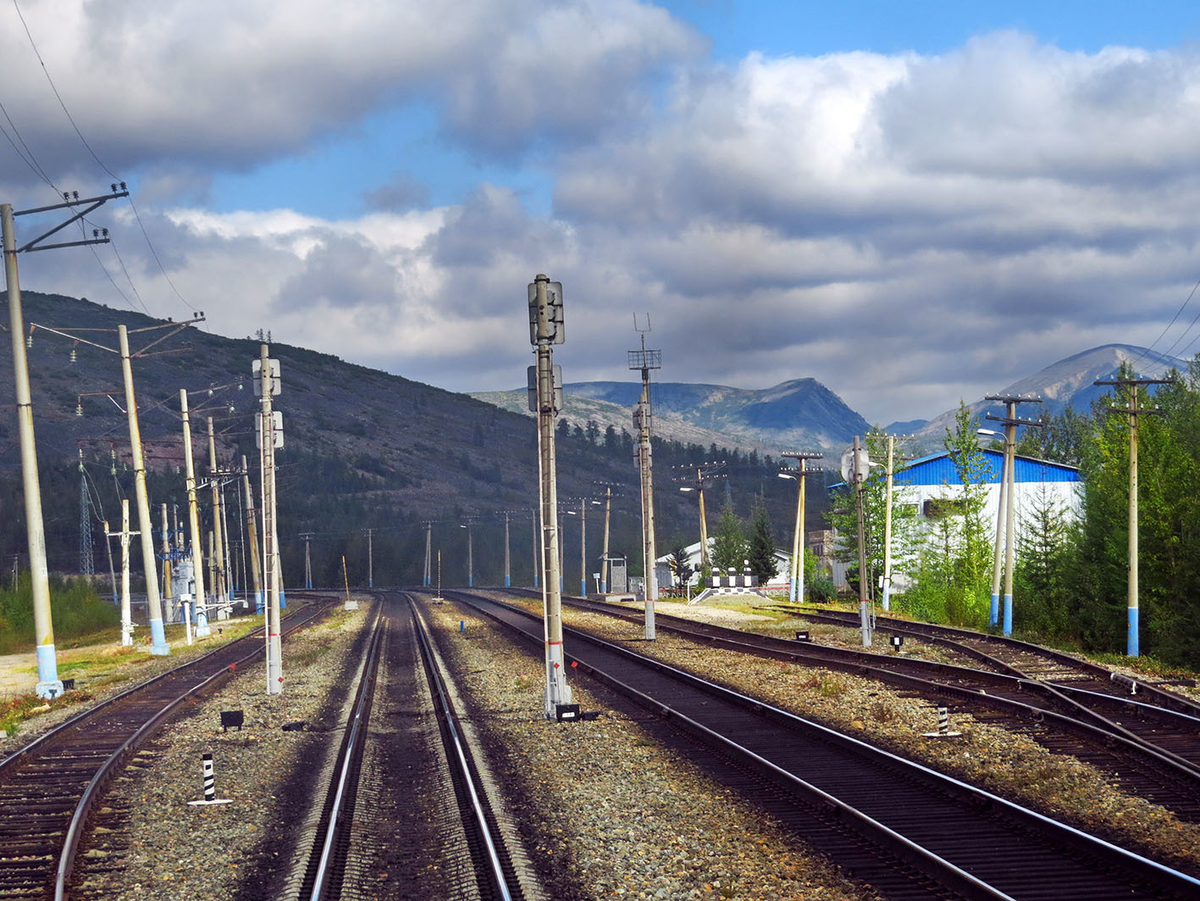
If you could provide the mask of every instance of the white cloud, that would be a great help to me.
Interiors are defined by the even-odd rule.
[[[583,141],[644,104],[640,84],[647,74],[701,47],[695,33],[659,9],[632,0],[610,0],[598,14],[586,0],[459,0],[451,7],[433,0],[368,0],[338,4],[317,0],[46,0],[22,4],[23,14],[49,72],[82,131],[102,159],[119,170],[163,164],[239,168],[306,148],[316,137],[354,127],[367,114],[417,96],[445,103],[447,130],[483,150],[519,151],[546,134],[569,134]],[[36,156],[54,179],[70,168],[83,150],[53,95],[14,9],[0,14],[0,55],[5,61],[4,103]]]
[[[651,344],[664,349],[663,379],[761,387],[805,375],[818,377],[874,422],[931,416],[1097,343],[1153,341],[1196,280],[1200,222],[1200,55],[1187,48],[1151,53],[1130,47],[1072,54],[1012,32],[983,36],[942,57],[848,53],[811,58],[748,56],[730,68],[697,64],[697,36],[646,3],[475,3],[448,17],[431,4],[356,4],[326,23],[306,4],[250,3],[211,8],[189,3],[55,3],[34,4],[37,32],[66,32],[49,65],[97,75],[69,79],[72,109],[87,109],[87,125],[129,158],[154,160],[163,195],[193,196],[153,222],[174,282],[227,334],[247,334],[273,318],[275,336],[458,390],[518,386],[528,359],[524,286],[539,271],[565,283],[568,342],[557,352],[570,380],[625,378],[625,351],[637,344],[630,314],[652,314]],[[404,211],[420,193],[421,161],[401,160],[405,174],[369,215],[333,221],[285,210],[217,215],[203,208],[204,177],[213,165],[272,158],[413,91],[442,100],[442,134],[473,154],[518,154],[526,147],[554,179],[554,212],[544,216],[512,186],[485,182],[454,206]],[[96,297],[83,261],[37,269],[59,289]],[[23,64],[3,97],[42,90]],[[5,58],[29,51],[7,30],[0,42]],[[139,235],[126,223],[119,239],[126,258]],[[195,167],[167,177],[161,163],[182,159]],[[152,293],[169,293],[149,266]],[[45,126],[44,137],[62,138],[62,124]],[[673,63],[670,83],[654,82]],[[45,109],[22,98],[18,110]]]

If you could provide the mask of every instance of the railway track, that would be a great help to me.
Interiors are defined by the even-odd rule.
[[[351,898],[403,898],[407,901],[450,897],[488,901],[532,901],[543,898],[521,851],[515,848],[515,833],[502,827],[491,805],[474,753],[463,732],[443,667],[415,604],[408,595],[387,594],[359,680],[357,694],[327,791],[322,815],[295,897],[311,901]],[[387,884],[379,883],[380,873],[388,873]]]
[[[92,804],[130,755],[184,704],[221,684],[240,665],[253,661],[263,652],[261,628],[239,639],[77,714],[0,762],[0,899],[63,899],[72,874],[75,856]],[[287,632],[302,627],[323,614],[324,608],[312,605],[291,612],[285,624]]]
[[[1072,755],[1117,778],[1128,791],[1163,806],[1189,821],[1200,821],[1200,766],[1193,764],[1200,752],[1200,721],[1180,711],[1154,707],[1109,693],[1084,704],[1075,693],[997,666],[981,669],[951,665],[894,653],[885,654],[783,639],[659,613],[655,618],[659,627],[701,643],[776,659],[847,672],[876,679],[954,711],[971,713],[976,719],[1026,734],[1053,752]],[[639,622],[641,611],[577,598],[563,598],[573,608]],[[837,624],[858,627],[856,615],[851,614]],[[526,591],[509,589],[510,593],[532,595]]]
[[[1034,683],[1034,687],[1066,699],[1086,718],[1115,733],[1141,742],[1200,773],[1200,704],[1165,687],[1167,683],[1136,679],[1066,653],[1019,640],[945,626],[906,621],[890,617],[876,617],[876,629],[887,634],[905,636],[945,648],[970,658],[989,670]],[[857,628],[857,615],[777,604],[777,609],[785,609],[812,620]]]
[[[893,899],[941,897],[1039,899],[1195,898],[1200,895],[1200,881],[1026,810],[1007,801],[750,698],[571,628],[567,632],[569,661],[710,746],[726,761],[725,779],[744,783],[748,772],[757,777],[757,797],[770,810],[847,869]],[[468,605],[511,629],[540,651],[543,640],[541,618],[475,594],[444,592],[451,599]]]

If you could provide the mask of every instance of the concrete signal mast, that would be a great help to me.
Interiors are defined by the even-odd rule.
[[[538,416],[539,485],[542,537],[543,596],[545,615],[545,655],[546,677],[545,714],[548,719],[560,718],[572,697],[566,678],[562,628],[554,420],[562,405],[562,382],[560,369],[552,364],[552,345],[564,342],[563,297],[561,283],[553,282],[544,274],[538,274],[528,286],[528,297],[531,344],[536,347],[537,365],[529,368],[530,408]]]
[[[651,330],[650,319],[647,313],[645,329],[639,328],[635,313],[634,328],[641,336],[641,349],[628,351],[628,366],[630,370],[641,370],[642,388],[639,402],[633,416],[633,423],[638,432],[639,439],[636,462],[641,478],[641,498],[643,529],[643,546],[645,593],[645,638],[650,641],[656,638],[655,630],[654,605],[659,593],[655,573],[656,546],[654,521],[651,435],[652,415],[649,394],[650,370],[661,368],[661,350],[647,350],[645,346],[645,333]]]

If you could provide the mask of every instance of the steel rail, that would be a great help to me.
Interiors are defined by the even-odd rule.
[[[1040,656],[1077,669],[1092,676],[1102,683],[1116,681],[1125,684],[1114,671],[1094,662],[1061,651],[1018,639],[969,630],[951,626],[898,619],[894,617],[876,617],[877,630],[909,635],[933,644],[948,647],[1016,675],[1027,676],[1022,670],[995,656],[963,642],[973,641]],[[1200,716],[1200,705],[1188,698],[1166,690],[1150,682],[1130,679],[1138,689],[1155,698],[1162,708],[1194,716]],[[857,614],[843,615],[842,611],[816,610],[790,605],[775,605],[783,609],[791,609],[799,616],[840,625],[858,627]]]
[[[813,730],[832,744],[884,762],[891,769],[909,773],[974,808],[1000,810],[1010,819],[1044,834],[1050,831],[1061,845],[1081,851],[1091,858],[1115,860],[1118,867],[1177,897],[1195,897],[1200,890],[1200,880],[1110,843],[956,779],[787,712],[759,700],[707,681],[677,668],[571,628],[569,632],[573,641],[593,646],[635,666],[647,667],[668,677],[677,683],[694,687],[766,718],[802,730]],[[516,631],[532,644],[537,644],[539,636],[505,620],[501,615],[484,607],[498,608],[530,621],[538,619],[526,611],[488,598],[462,592],[445,592],[452,597],[469,604],[478,611]],[[652,698],[611,675],[603,674],[604,681],[671,721],[683,723],[696,734],[704,734],[689,727],[693,721],[664,701]],[[936,879],[949,878],[957,882],[956,889],[967,893],[967,897],[997,897],[986,893],[1001,891],[986,884],[982,895],[970,894],[977,889],[958,881],[953,869],[929,874]],[[916,867],[929,866],[941,857],[929,851],[930,857],[919,855],[905,859]],[[598,675],[596,669],[574,655],[569,656],[583,668]],[[879,822],[863,813],[873,823]]]
[[[1059,726],[1093,740],[1113,745],[1161,771],[1167,777],[1200,790],[1200,768],[1194,762],[1143,737],[1069,696],[1084,690],[1034,679],[998,660],[1005,672],[992,672],[936,662],[819,645],[797,645],[787,640],[659,613],[658,620],[663,628],[702,642],[745,653],[785,659],[828,668],[838,668],[923,691],[955,695],[970,702],[1013,711],[1020,707],[1027,717],[1039,715],[1053,719]],[[1061,710],[1035,705],[940,680],[948,677],[988,681],[1001,688],[1040,695]],[[641,617],[636,611],[583,599],[563,597],[564,603],[593,612],[631,620]],[[1115,695],[1098,695],[1108,702],[1136,712],[1140,704]],[[1167,708],[1151,708],[1176,722],[1186,715]],[[983,660],[988,656],[977,651],[971,655]],[[924,671],[924,677],[900,670]]]
[[[486,869],[492,890],[504,901],[512,901],[513,897],[498,850],[499,840],[493,837],[488,812],[479,792],[469,760],[469,752],[455,724],[457,714],[434,655],[427,628],[422,619],[414,599],[410,594],[408,600],[413,612],[416,633],[428,679],[435,696],[439,712],[438,718],[445,731],[446,743],[457,766],[456,784],[466,792],[476,830],[486,850],[487,862]]]
[[[339,754],[335,794],[314,877],[310,901],[321,901],[330,886],[334,873],[331,865],[335,847],[339,844],[343,827],[341,816],[350,791],[349,778],[352,771],[360,764],[365,743],[359,743],[359,734],[371,711],[383,637],[387,620],[377,613],[375,627],[360,680],[348,730]]]
[[[236,666],[252,660],[263,653],[260,645],[248,653],[178,696],[154,714],[140,727],[101,765],[87,785],[76,807],[66,833],[57,868],[54,895],[55,901],[66,901],[67,888],[88,815],[118,765],[156,730],[184,701],[198,696],[231,677],[236,671]],[[217,653],[226,651],[234,644],[256,638],[262,632],[260,628],[205,656],[161,675],[115,697],[93,709],[97,709],[157,682]],[[321,610],[314,605],[306,611],[306,618],[294,620],[287,629],[288,633],[312,622]],[[78,716],[62,725],[67,725],[78,720]]]

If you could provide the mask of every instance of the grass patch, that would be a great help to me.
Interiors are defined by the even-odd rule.
[[[320,642],[311,642],[300,648],[292,650],[287,656],[287,661],[293,665],[300,666],[306,666],[315,663],[328,653],[332,646],[331,641],[327,639]]]
[[[822,698],[839,698],[848,691],[848,683],[840,676],[833,673],[827,673],[804,681],[803,686],[817,692]]]
[[[67,579],[52,573],[50,578],[51,614],[56,646],[86,636],[92,636],[119,627],[120,611],[108,600],[102,600],[93,584],[85,579]],[[9,654],[33,649],[35,645],[35,631],[33,617],[32,587],[29,572],[20,575],[15,592],[0,588],[0,654]]]

